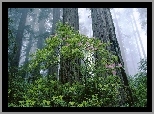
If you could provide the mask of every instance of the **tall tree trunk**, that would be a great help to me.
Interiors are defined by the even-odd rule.
[[[96,37],[103,41],[104,42],[110,41],[112,44],[107,49],[111,52],[118,57],[118,63],[121,63],[124,68],[123,58],[122,60],[122,58],[120,48],[118,44],[118,42],[116,38],[114,25],[113,22],[112,17],[110,11],[110,9],[108,8],[93,8],[91,9],[92,15],[92,19],[93,23],[92,21],[93,31],[94,37]],[[120,76],[121,79],[124,84],[124,85],[128,87],[127,90],[127,98],[131,97],[129,98],[132,98],[128,100],[129,105],[131,106],[133,104],[130,102],[133,102],[132,95],[131,91],[129,87],[127,76],[124,69],[122,68],[121,67],[120,71],[117,71],[117,75]],[[125,100],[125,95],[123,94],[124,92],[122,89],[121,91],[122,96],[121,94],[122,98],[123,96],[122,101],[122,105],[126,99]],[[99,57],[97,58],[97,56],[96,55],[96,59],[100,59],[99,58]],[[118,64],[116,63],[115,63],[116,65]]]
[[[43,43],[44,39],[43,41],[44,37],[43,39],[43,34],[45,30],[45,25],[44,27],[45,23],[45,20],[43,19],[39,21],[39,34],[37,43],[37,47],[38,49],[42,49],[43,47]],[[40,70],[40,65],[39,63],[36,69],[34,69],[34,73],[33,74],[32,72],[33,76],[31,76],[36,78],[37,75],[37,77],[41,75],[40,72],[41,68]]]
[[[107,36],[106,38],[107,34],[106,36],[107,32],[107,29],[105,29],[106,27],[106,21],[104,15],[102,18],[99,13],[100,9],[98,8],[91,8],[92,25],[93,35],[93,36],[99,39],[103,42],[105,43],[110,40],[108,38]],[[100,58],[97,52],[94,54],[95,60],[95,64],[96,70],[99,66],[97,64]],[[96,75],[98,76],[102,74],[97,73]],[[104,74],[105,76],[108,74]],[[101,28],[103,29],[100,29]]]
[[[60,81],[61,79],[62,83],[71,82],[73,81],[73,77],[75,73],[76,74],[78,75],[74,78],[77,78],[77,80],[80,80],[81,76],[80,78],[81,75],[80,70],[75,66],[71,64],[71,61],[73,60],[68,60],[70,59],[64,61],[63,58],[64,57],[61,57],[60,62]],[[79,30],[79,21],[78,12],[78,8],[63,8],[63,22],[65,25],[66,21],[70,26],[74,28],[74,30]],[[79,67],[81,63],[82,62],[78,59],[79,58],[75,59],[75,63],[78,64]]]
[[[34,36],[34,32],[35,30],[34,29],[36,21],[37,16],[35,14],[35,17],[33,17],[33,20],[30,24],[33,26],[30,28],[32,31],[30,33],[29,41],[27,45],[26,50],[25,49],[26,55],[24,56],[26,56],[24,64],[26,65],[25,68],[26,69],[27,69],[28,62],[30,49],[31,49],[32,45],[33,41],[32,43]],[[26,71],[23,73],[23,77],[27,79],[28,77],[28,72]]]
[[[29,57],[28,58],[31,47],[32,43],[32,39],[33,35],[30,35],[29,42],[27,47],[25,51],[26,51],[26,55],[24,56],[26,56],[24,64],[25,66],[26,64],[25,69],[27,69],[27,65]],[[25,78],[29,78],[27,76],[27,72],[26,70],[23,74],[24,79]]]
[[[42,49],[43,47],[43,38],[44,40],[43,36],[42,36],[45,30],[45,25],[44,27],[45,23],[45,20],[44,19],[40,21],[39,24],[39,35],[38,39],[37,46],[38,49]]]
[[[60,22],[60,8],[53,8],[53,17],[52,30],[52,35],[55,35],[56,26],[56,22],[57,24],[59,20]],[[48,70],[48,75],[52,75],[52,76],[56,75],[57,79],[59,79],[58,72],[58,65],[54,65],[56,66],[50,66]],[[56,54],[58,54],[58,50],[56,47],[55,51],[56,49]]]
[[[42,49],[43,47],[43,43],[44,39],[43,34],[45,31],[45,21],[44,17],[43,19],[38,17],[39,18],[38,21],[39,24],[38,25],[39,30],[38,33],[35,34],[38,34],[37,39],[38,39],[37,42],[37,49]],[[41,70],[40,67],[41,64],[39,63],[37,67],[34,69],[33,70],[31,73],[32,82],[33,81],[38,77],[41,76],[40,71]],[[40,14],[41,10],[39,13],[39,15],[41,18],[41,12]]]
[[[119,56],[118,57],[118,62],[122,64],[122,65],[124,68],[124,63],[122,58],[120,49],[115,33],[114,23],[113,22],[111,13],[109,8],[106,8],[106,19],[108,23],[109,27],[108,25],[109,29],[108,28],[109,32],[109,37],[113,46],[112,50],[113,49],[115,53],[115,55]],[[133,102],[132,92],[131,91],[129,85],[127,76],[124,69],[122,68],[121,69],[121,70],[118,74],[121,78],[124,84],[127,88],[126,87],[127,95],[127,101],[129,104],[129,106],[132,106]]]
[[[69,25],[75,29],[73,30],[79,30],[79,19],[78,12],[78,8],[63,8],[63,23],[69,22],[68,23]]]
[[[23,36],[24,30],[24,29],[26,21],[28,10],[27,8],[23,8],[21,11],[22,13],[19,24],[17,33],[16,38],[16,50],[17,48],[15,55],[13,65],[14,69],[13,67],[14,70],[13,71],[15,74],[18,70],[19,63],[20,59],[20,55],[22,46],[22,39],[24,35]]]
[[[139,41],[141,45],[141,47],[143,54],[144,58],[146,58],[146,55],[144,49],[143,44],[141,40],[141,36],[140,36],[138,28],[134,17],[134,14],[132,12],[132,17],[134,21],[135,26],[137,35],[138,35]]]

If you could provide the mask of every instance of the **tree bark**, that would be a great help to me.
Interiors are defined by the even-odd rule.
[[[118,57],[118,63],[121,63],[124,68],[124,63],[122,58],[120,48],[115,34],[115,30],[112,18],[110,11],[110,9],[108,8],[93,8],[91,9],[92,15],[91,13],[92,17],[92,23],[93,33],[94,37],[98,38],[104,42],[105,44],[108,41],[110,41],[112,44],[107,48],[110,52]],[[120,71],[117,71],[117,75],[120,76],[121,79],[124,84],[124,85],[128,87],[127,90],[127,98],[131,98],[127,101],[129,104],[129,106],[133,106],[132,105],[133,100],[131,91],[129,87],[127,76],[124,69],[122,68],[121,67]],[[122,90],[120,90],[122,98],[122,104],[125,103],[125,98],[124,91]],[[99,56],[98,59],[96,55],[96,60],[97,58],[99,62]],[[115,63],[116,65],[118,64],[116,63]]]
[[[81,76],[80,69],[77,68],[77,66],[81,66],[80,65],[81,63],[81,60],[77,58],[74,60],[77,65],[75,66],[71,64],[71,60],[72,62],[73,60],[66,59],[65,62],[62,56],[60,60],[60,79],[62,83],[72,82],[71,83],[74,81],[80,80]],[[78,12],[78,8],[63,8],[63,24],[67,23],[77,31],[79,30],[79,21]],[[77,74],[76,77],[75,74],[76,74]],[[75,78],[75,79],[72,78],[74,78],[75,75]],[[78,80],[75,80],[76,78]]]
[[[35,30],[34,29],[36,21],[37,16],[35,15],[33,18],[33,20],[30,24],[32,25],[30,29],[31,30],[28,44],[27,43],[26,51],[25,49],[26,55],[24,56],[26,56],[24,64],[25,66],[26,64],[25,69],[27,69],[27,66],[29,57],[29,53],[31,49],[33,41],[34,36],[34,32]],[[24,79],[25,78],[28,78],[28,73],[26,70],[23,74]]]
[[[75,29],[73,30],[77,30],[78,32],[79,28],[79,19],[78,12],[78,8],[63,8],[63,23],[69,22],[68,23],[69,25]]]

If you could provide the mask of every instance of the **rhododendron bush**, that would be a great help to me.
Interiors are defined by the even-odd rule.
[[[28,83],[20,80],[14,87],[20,88],[17,93],[11,89],[8,90],[9,106],[26,107],[59,107],[59,106],[64,107],[105,107],[128,106],[128,103],[122,104],[122,105],[118,103],[123,99],[120,96],[119,89],[123,87],[119,77],[116,72],[120,67],[124,67],[119,62],[117,65],[117,57],[108,51],[106,47],[110,45],[110,42],[106,43],[101,42],[98,38],[88,38],[87,36],[79,34],[79,32],[73,30],[70,26],[59,23],[57,26],[56,34],[51,36],[46,39],[46,43],[43,49],[38,49],[35,53],[31,55],[31,59],[28,64],[28,68],[24,69],[31,75],[37,78]],[[38,69],[38,65],[40,65],[40,68],[44,70],[48,69],[50,66],[59,65],[61,61],[65,61],[66,59],[70,61],[70,65],[77,65],[81,71],[82,77],[82,81],[78,81],[74,80],[71,84],[70,82],[64,83],[60,83],[62,82],[54,77],[56,76],[48,75],[44,77],[34,72]],[[77,58],[82,62],[81,66],[72,61]],[[96,52],[100,57],[99,61],[95,60],[95,56]],[[20,71],[22,73],[22,67]],[[20,93],[20,96],[17,94]]]

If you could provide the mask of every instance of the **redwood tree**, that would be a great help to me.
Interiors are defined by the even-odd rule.
[[[63,58],[64,57],[61,57],[60,62],[60,79],[62,83],[77,81],[78,79],[78,82],[81,78],[81,75],[79,67],[76,66],[80,66],[81,62],[77,57],[75,60],[71,60],[68,59],[64,61]],[[79,29],[79,23],[78,8],[63,8],[63,22],[64,24],[67,23],[76,30],[78,31]],[[75,65],[71,64],[72,61],[73,61],[78,65],[73,66]],[[72,76],[75,76],[75,79],[73,79],[74,77]],[[63,37],[67,37],[69,36],[65,36]],[[76,76],[74,75],[77,74]]]
[[[107,43],[105,42],[110,42],[111,44],[107,48],[109,51],[118,57],[118,63],[115,62],[116,66],[119,63],[121,63],[123,67],[123,69],[121,66],[121,69],[116,71],[118,76],[120,76],[121,80],[126,87],[127,91],[127,99],[124,94],[124,89],[120,89],[121,97],[122,97],[120,106],[121,105],[126,102],[128,102],[130,107],[131,105],[132,107],[133,100],[131,90],[130,90],[128,81],[127,76],[124,69],[124,63],[121,54],[120,48],[116,37],[114,25],[112,18],[112,16],[109,8],[91,8],[92,23],[93,35],[94,37],[99,38],[102,42]],[[99,61],[99,56],[96,52],[95,59],[96,57],[96,61]]]

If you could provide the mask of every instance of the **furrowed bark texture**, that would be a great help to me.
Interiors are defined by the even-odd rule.
[[[118,62],[114,64],[116,64],[121,63],[124,68],[124,63],[122,58],[120,48],[115,34],[115,30],[113,22],[111,13],[109,8],[91,8],[92,23],[93,35],[94,37],[98,38],[104,43],[108,42],[113,43],[111,45],[107,47],[107,51],[108,49],[110,52],[118,57]],[[131,89],[130,91],[129,86],[127,76],[124,69],[122,68],[119,70],[117,70],[117,75],[120,76],[121,80],[122,81],[124,85],[128,87],[127,90],[127,98],[130,99],[126,101],[125,91],[122,89],[120,89],[120,93],[122,98],[119,104],[121,105],[125,103],[125,101],[129,103],[130,107],[131,106],[133,101],[132,96]],[[99,61],[99,56],[96,52],[95,56],[96,58],[96,62]],[[101,74],[97,74],[98,76]],[[97,65],[96,67],[98,67]]]
[[[64,60],[64,59],[62,56],[60,62],[61,62],[60,67],[60,77],[61,75],[60,79],[62,82],[63,83],[71,82],[72,83],[74,81],[79,81],[81,78],[81,76],[80,69],[76,66],[80,66],[81,62],[81,60],[80,59],[76,58],[72,60],[68,59],[70,58]],[[79,30],[79,21],[78,12],[78,8],[63,8],[63,22],[65,25],[66,21],[70,26],[74,28],[74,30]],[[77,65],[73,65],[72,63],[74,60]]]

